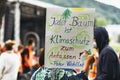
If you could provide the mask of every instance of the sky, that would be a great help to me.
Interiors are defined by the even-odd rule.
[[[120,0],[97,0],[97,1],[110,5],[114,6],[120,9]]]

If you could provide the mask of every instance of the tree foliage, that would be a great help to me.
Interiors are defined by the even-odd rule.
[[[71,11],[68,9],[66,9],[62,15],[65,20],[68,19],[71,14]]]
[[[106,26],[108,24],[107,20],[103,17],[99,17],[101,18],[96,18],[95,22],[95,26],[97,27],[100,26],[98,27],[102,26]]]
[[[120,24],[120,19],[119,21],[120,17],[120,14],[119,16],[120,12],[120,9],[117,8],[112,6],[101,3],[94,0],[41,0],[43,1],[51,3],[57,5],[65,7],[82,7],[95,8],[96,10],[96,17],[97,23],[96,23],[98,26],[98,23],[103,25],[105,24],[106,26],[106,22],[108,24]],[[102,19],[104,21],[101,22]],[[99,22],[100,20],[100,23]],[[105,23],[102,23],[103,22]]]

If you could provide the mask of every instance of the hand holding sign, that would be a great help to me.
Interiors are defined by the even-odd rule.
[[[87,74],[88,74],[89,68],[90,65],[95,61],[94,56],[94,54],[90,55],[89,56],[87,51],[85,51],[87,57],[86,58],[85,63],[83,67],[83,69],[86,73]]]

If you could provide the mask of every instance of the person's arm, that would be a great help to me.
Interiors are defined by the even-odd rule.
[[[94,56],[95,55],[88,55],[83,67],[83,71],[88,75],[89,71],[89,66],[95,61]]]
[[[30,62],[27,54],[24,55],[25,64],[23,64],[27,66],[30,65]]]

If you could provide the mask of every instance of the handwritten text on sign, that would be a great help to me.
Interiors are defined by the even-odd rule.
[[[94,17],[94,9],[82,8],[76,8],[78,9],[71,8],[67,9],[63,8],[49,8],[47,9],[46,22],[46,29],[45,52],[45,65],[46,67],[55,68],[82,68],[84,64],[84,62],[86,58],[84,52],[84,50],[91,50],[92,48],[93,35]]]

